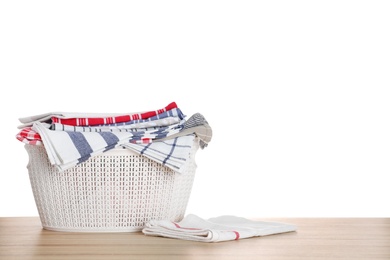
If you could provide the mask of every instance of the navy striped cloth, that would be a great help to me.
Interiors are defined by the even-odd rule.
[[[50,124],[38,122],[33,123],[33,130],[39,134],[46,149],[50,163],[56,165],[59,170],[63,171],[85,161],[91,157],[98,155],[120,146],[124,147],[164,165],[180,173],[184,171],[194,145],[199,145],[203,149],[211,139],[212,135],[211,129],[203,115],[196,113],[186,121],[182,120],[178,123],[171,122],[177,122],[176,117],[164,116],[160,119],[156,118],[154,121],[142,122],[131,126],[121,125],[108,125],[88,127],[89,126],[71,126],[59,124]],[[144,128],[141,126],[149,126]]]

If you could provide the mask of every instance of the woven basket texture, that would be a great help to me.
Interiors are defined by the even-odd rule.
[[[178,173],[144,156],[132,152],[127,149],[118,148],[98,156],[93,157],[73,168],[60,172],[49,162],[44,146],[25,145],[29,158],[28,170],[32,189],[38,211],[43,228],[58,231],[91,232],[132,232],[141,230],[150,219],[168,219],[172,221],[180,221],[184,216],[190,195],[196,170],[195,156],[198,146],[194,145],[191,155],[191,159],[184,173]]]

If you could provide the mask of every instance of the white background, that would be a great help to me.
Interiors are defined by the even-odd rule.
[[[228,214],[249,217],[389,217],[390,129],[389,115],[390,109],[390,4],[385,1],[127,1],[1,1],[0,6],[0,42],[1,132],[0,216],[37,216],[26,167],[28,159],[22,143],[16,141],[18,118],[53,111],[82,112],[130,112],[159,109],[174,100],[188,117],[196,112],[202,113],[213,127],[214,137],[208,148],[197,153],[198,169],[187,212],[206,217]]]

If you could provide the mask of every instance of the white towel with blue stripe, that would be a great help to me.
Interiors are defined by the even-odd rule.
[[[49,129],[50,125],[38,122],[33,124],[33,129],[40,134],[48,155],[49,161],[61,171],[71,168],[93,156],[100,154],[116,147],[123,146],[136,152],[144,155],[180,173],[183,171],[188,160],[195,140],[195,135],[179,136],[159,142],[154,142],[146,144],[140,143],[132,143],[132,141],[138,141],[141,137],[153,139],[156,141],[160,138],[165,138],[180,132],[181,128],[174,125],[168,127],[137,132],[110,131],[92,132],[88,132],[58,131]]]

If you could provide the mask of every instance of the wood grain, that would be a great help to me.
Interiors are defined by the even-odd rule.
[[[390,260],[390,218],[311,218],[267,219],[257,219],[265,221],[276,221],[294,224],[298,226],[298,231],[294,232],[269,236],[217,243],[203,243],[156,237],[145,236],[141,233],[74,233],[43,230],[38,217],[18,217],[16,218],[0,218],[0,260],[33,259],[47,260],[74,259],[86,260],[115,259],[171,259],[195,259],[200,260],[217,259],[221,260],[254,259],[265,259],[269,260],[284,259],[294,260],[351,259]]]

